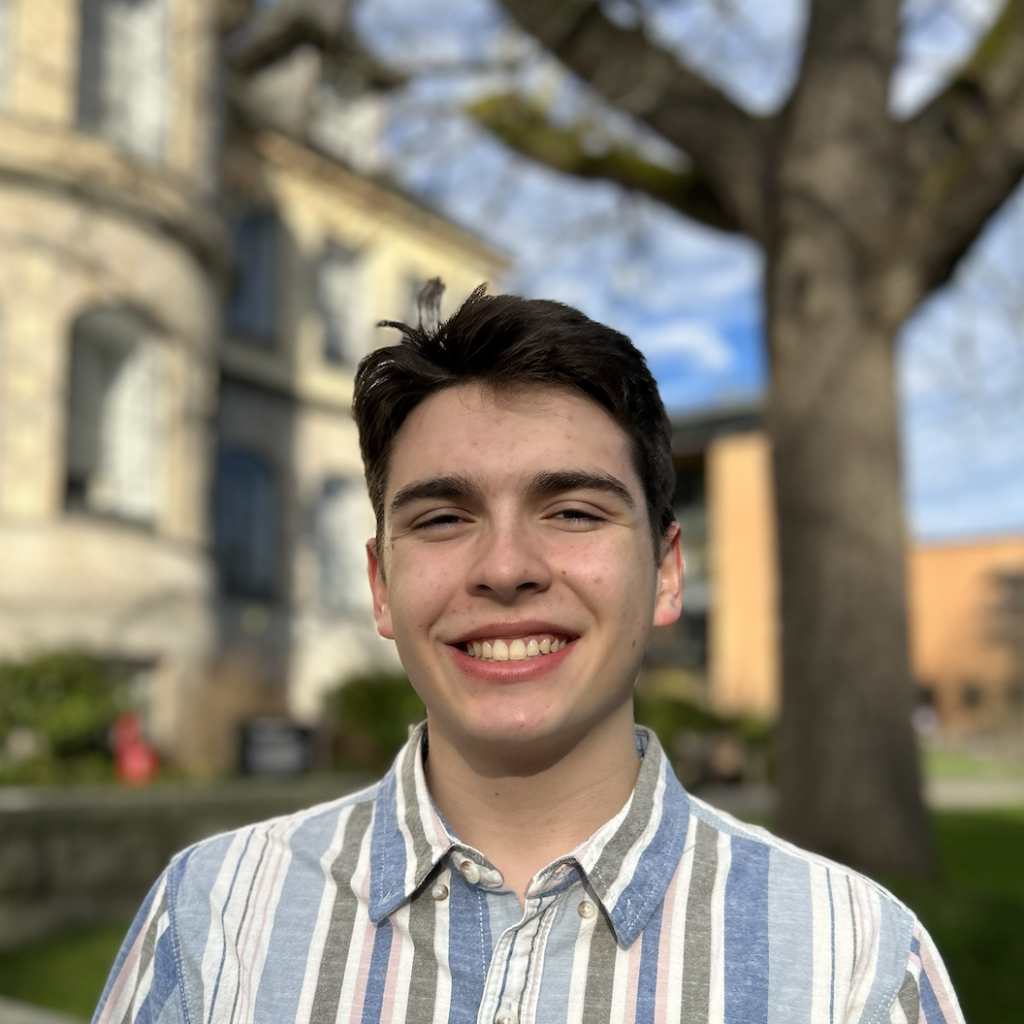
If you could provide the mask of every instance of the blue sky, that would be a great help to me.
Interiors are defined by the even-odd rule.
[[[685,412],[758,398],[766,386],[762,300],[763,256],[749,241],[701,228],[650,200],[624,196],[610,185],[567,179],[519,160],[456,111],[460,102],[487,89],[516,84],[553,103],[568,119],[593,116],[603,140],[631,129],[600,114],[593,98],[565,78],[532,44],[510,28],[490,0],[364,0],[358,14],[367,36],[382,54],[430,67],[393,103],[388,138],[392,169],[406,187],[513,256],[513,265],[502,285],[509,291],[564,300],[629,334],[647,356],[671,412]],[[899,344],[908,522],[918,538],[941,539],[1024,530],[1024,299],[1024,259],[1024,195],[1016,197],[990,228],[949,287],[926,303],[903,329]],[[781,103],[793,81],[805,7],[801,0],[694,0],[665,4],[647,0],[659,12],[654,26],[661,40],[747,107],[762,113]],[[893,84],[892,107],[900,114],[911,113],[939,89],[998,11],[1001,0],[909,0],[904,9],[903,59]],[[686,158],[654,138],[638,138],[654,158],[676,166]],[[515,64],[515,70],[462,71],[458,65],[483,59]],[[611,1],[608,10],[629,17],[629,5]],[[771,2],[771,18],[760,17]]]

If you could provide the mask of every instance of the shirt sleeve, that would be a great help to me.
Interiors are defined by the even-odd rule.
[[[964,1018],[944,964],[931,938],[918,921],[914,929],[903,986],[890,1008],[889,1024],[965,1024]]]
[[[164,872],[153,887],[139,911],[121,947],[93,1019],[93,1024],[150,1024],[159,1020],[160,1024],[176,1024],[184,1021],[178,983],[178,973],[172,940],[170,915],[168,905],[168,872]]]

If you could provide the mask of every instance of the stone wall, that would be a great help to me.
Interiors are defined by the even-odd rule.
[[[238,779],[209,785],[159,786],[143,790],[120,790],[112,788],[41,789],[14,787],[0,789],[0,950],[65,930],[131,917],[173,854],[206,836],[333,799],[373,781],[363,775],[313,776],[292,781]]]

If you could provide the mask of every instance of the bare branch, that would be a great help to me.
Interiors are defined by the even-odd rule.
[[[723,207],[710,183],[697,172],[673,170],[645,159],[634,150],[615,143],[595,152],[587,144],[587,126],[557,127],[549,123],[542,109],[513,94],[488,97],[472,105],[468,110],[478,121],[518,152],[550,168],[579,177],[612,181],[628,189],[642,192],[710,226],[729,231],[739,231],[739,226]]]
[[[763,166],[774,121],[749,116],[700,76],[682,67],[673,55],[650,41],[641,30],[614,25],[601,11],[598,0],[501,0],[502,4],[523,29],[538,39],[541,45],[615,107],[637,118],[690,155],[702,175],[714,185],[715,194],[731,222],[756,238],[763,240],[765,215]]]
[[[908,242],[918,253],[922,287],[927,292],[946,281],[989,217],[997,210],[1019,183],[1024,172],[1024,0],[1010,0],[973,57],[946,90],[905,126],[907,151],[914,173],[912,194],[917,196],[909,214]]]

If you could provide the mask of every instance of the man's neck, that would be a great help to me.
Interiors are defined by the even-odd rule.
[[[639,771],[631,704],[563,751],[518,751],[492,744],[466,752],[455,748],[440,729],[431,729],[426,773],[431,796],[461,841],[481,851],[502,874],[507,886],[523,897],[532,877],[546,865],[573,849],[622,809],[632,793]]]

